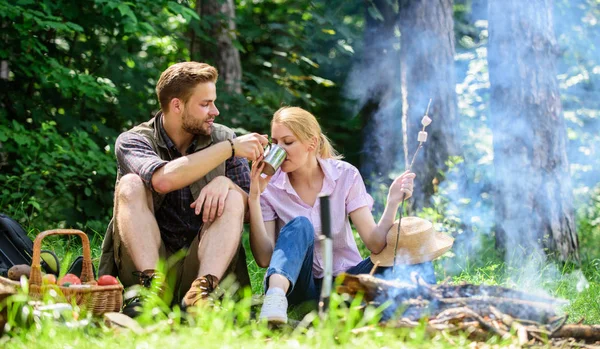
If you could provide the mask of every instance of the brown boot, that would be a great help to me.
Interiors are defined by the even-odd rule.
[[[209,274],[198,278],[194,281],[182,300],[182,304],[181,305],[183,309],[198,306],[205,303],[208,299],[211,293],[217,288],[219,280],[216,276]]]
[[[141,272],[134,272],[139,278],[139,284],[144,287],[150,288],[153,282],[158,283],[160,288],[163,288],[163,284],[165,280],[164,274],[154,269],[147,269]]]
[[[136,317],[141,313],[143,304],[146,300],[146,297],[140,292],[140,288],[152,289],[151,292],[161,296],[163,295],[166,289],[165,278],[164,274],[154,269],[147,269],[141,272],[137,271],[133,274],[139,277],[139,285],[135,285],[129,288],[125,291],[123,313],[131,317]],[[151,286],[155,283],[154,287]]]

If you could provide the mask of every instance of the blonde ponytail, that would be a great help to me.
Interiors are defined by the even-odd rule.
[[[317,156],[323,159],[333,158],[334,159],[342,159],[343,157],[333,147],[328,137],[322,133],[321,128],[316,118],[309,112],[299,107],[283,107],[275,112],[271,124],[280,124],[286,126],[300,141],[305,142],[311,141],[315,136],[317,139],[316,152]]]
[[[329,139],[325,134],[321,133],[320,134],[319,150],[318,153],[320,158],[325,159],[331,158],[336,159],[342,159],[343,155],[339,154],[333,147]]]

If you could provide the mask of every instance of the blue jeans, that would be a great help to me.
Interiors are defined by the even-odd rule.
[[[308,218],[300,216],[290,221],[280,230],[266,275],[265,282],[265,292],[268,288],[269,277],[273,274],[279,274],[285,277],[289,280],[290,284],[287,294],[288,303],[291,305],[298,305],[307,301],[318,300],[319,295],[316,288],[312,273],[314,242],[314,229]]]
[[[287,278],[291,284],[286,295],[290,306],[297,305],[310,301],[318,301],[321,287],[322,279],[314,278],[312,270],[314,245],[314,229],[310,221],[305,217],[297,217],[286,224],[281,230],[279,234],[265,279],[265,292],[268,288],[269,277],[273,274],[279,274]],[[392,267],[379,267],[374,275],[387,279],[393,279],[410,283],[410,273],[416,272],[428,283],[435,285],[436,281],[432,263],[427,262],[413,265],[397,265],[392,276]],[[345,271],[350,274],[368,274],[374,266],[369,257]]]

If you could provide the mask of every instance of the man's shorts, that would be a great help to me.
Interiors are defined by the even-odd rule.
[[[198,254],[199,238],[202,231],[193,240],[188,250],[184,250],[175,253],[168,251],[162,239],[159,251],[159,257],[161,261],[166,263],[167,276],[167,280],[174,280],[174,301],[179,301],[189,289],[193,281],[197,278],[200,265],[197,255]],[[115,230],[113,234],[114,257],[118,272],[118,276],[122,284],[126,287],[139,284],[139,277],[134,274],[137,270],[133,262],[126,249],[121,245],[120,234]],[[246,261],[246,257],[244,249],[240,244],[237,254],[233,258],[223,278],[224,279],[233,274],[240,287],[250,286],[250,283]]]

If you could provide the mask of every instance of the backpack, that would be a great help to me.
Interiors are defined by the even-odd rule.
[[[33,242],[19,223],[4,214],[0,214],[0,276],[7,277],[7,273],[10,268],[15,265],[24,264],[31,265],[33,252]],[[57,275],[60,273],[58,259],[52,251],[41,250],[41,265],[43,270],[47,273],[51,273]]]
[[[31,260],[33,252],[33,243],[23,228],[13,219],[3,214],[0,214],[0,276],[6,277],[8,271],[13,265],[24,264],[31,265]]]

